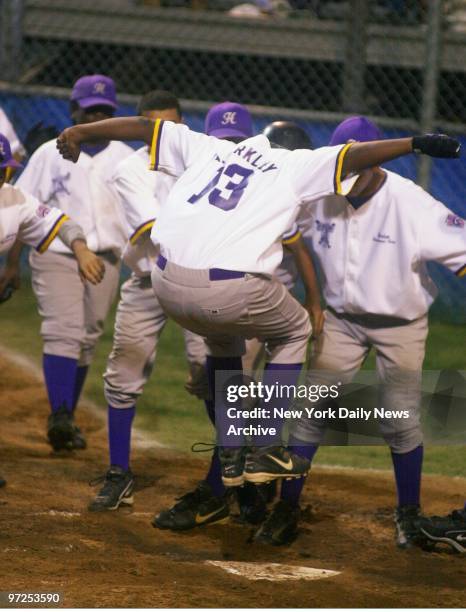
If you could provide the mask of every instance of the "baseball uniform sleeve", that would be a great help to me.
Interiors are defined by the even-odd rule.
[[[298,223],[294,223],[292,227],[282,236],[282,244],[286,246],[291,244],[297,241],[301,236],[301,232],[297,224]]]
[[[40,204],[36,199],[31,196],[27,196],[25,204],[20,205],[19,218],[18,238],[24,243],[34,247],[39,253],[45,252],[58,233],[63,223],[70,218],[57,208]]]
[[[416,220],[417,224],[420,255],[420,259],[426,261],[435,261],[445,266],[458,276],[466,277],[466,221],[453,213],[448,208],[425,192],[421,188],[417,188],[416,209]]]
[[[215,139],[206,135],[191,131],[186,125],[178,124],[168,121],[157,119],[155,122],[150,154],[150,170],[159,170],[173,176],[178,177],[189,167],[209,150],[215,151]]]
[[[311,151],[300,150],[292,153],[293,161],[291,165],[292,183],[296,193],[302,201],[311,201],[331,194],[345,195],[349,192],[357,179],[357,174],[342,180],[342,171],[344,158],[351,144],[341,146],[325,147]]]
[[[156,173],[150,173],[137,151],[118,165],[114,177],[116,189],[120,197],[128,226],[128,237],[132,244],[135,244],[139,237],[152,228],[160,207],[156,194]]]

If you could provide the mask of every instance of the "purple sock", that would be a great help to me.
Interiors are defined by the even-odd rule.
[[[78,366],[77,368],[73,398],[73,411],[75,410],[79,400],[87,375],[89,368],[88,366]]]
[[[242,371],[242,361],[241,357],[218,358],[207,356],[206,363],[207,374],[210,396],[215,398],[215,374],[216,370],[225,370]],[[211,459],[211,463],[205,479],[210,486],[214,495],[218,497],[222,496],[225,492],[225,488],[222,481],[221,474],[221,466],[218,454],[218,448],[215,448]],[[205,403],[207,413],[212,424],[215,426],[215,405],[214,400],[206,400]]]
[[[280,499],[286,501],[293,506],[298,506],[301,494],[305,483],[306,477],[299,478],[283,482],[281,488]],[[311,462],[318,449],[318,446],[313,444],[305,445],[299,440],[290,436],[288,445],[291,452],[302,457],[308,458]]]
[[[77,367],[77,360],[71,358],[47,354],[43,354],[43,371],[52,413],[65,406],[70,413],[73,408],[73,397],[75,386]]]
[[[212,455],[211,460],[210,466],[207,474],[205,480],[210,486],[212,490],[213,495],[220,497],[225,493],[225,488],[222,481],[221,472],[221,466],[218,454],[218,448],[216,447]]]
[[[398,497],[398,506],[411,505],[419,505],[420,501],[420,496],[421,478],[423,458],[423,446],[421,445],[409,452],[401,454],[392,452],[392,459],[394,468]]]
[[[209,419],[213,426],[215,426],[215,408],[214,401],[209,399],[208,400],[204,400],[206,411]]]
[[[236,357],[215,357],[208,355],[206,359],[206,366],[209,396],[214,399],[206,401],[206,407],[210,420],[216,425],[217,437],[220,446],[227,438],[226,434],[229,422],[226,416],[227,412],[227,408],[232,406],[232,404],[227,404],[226,398],[220,389],[216,394],[215,383],[215,378],[216,372],[223,371],[232,371],[242,373],[242,359],[240,356]],[[242,446],[242,440],[238,437],[236,444]],[[231,437],[227,442],[232,445]],[[237,400],[238,408],[241,401],[242,400]],[[215,415],[221,415],[218,421]],[[238,422],[236,423],[238,426],[242,424]]]
[[[124,470],[129,470],[131,432],[132,423],[135,413],[135,406],[123,409],[115,408],[109,405],[108,408],[108,433],[110,457],[110,464],[118,466]]]

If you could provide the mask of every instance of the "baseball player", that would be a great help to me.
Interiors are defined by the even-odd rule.
[[[37,148],[17,183],[20,188],[33,194],[44,204],[53,204],[77,220],[85,232],[90,248],[104,259],[106,270],[105,278],[98,288],[81,284],[72,252],[63,244],[55,241],[43,258],[31,251],[32,283],[42,319],[41,332],[44,344],[43,355],[43,370],[51,408],[48,424],[48,439],[54,450],[67,449],[83,449],[87,445],[84,437],[74,423],[74,413],[98,339],[102,333],[104,322],[117,291],[120,271],[120,256],[126,242],[125,222],[122,214],[118,195],[111,181],[116,165],[133,151],[130,147],[122,143],[105,141],[97,145],[84,147],[83,155],[77,165],[70,164],[57,153],[54,140]],[[109,77],[97,74],[82,77],[74,84],[70,101],[71,118],[75,124],[87,124],[112,116],[117,106],[115,84]]]
[[[57,208],[41,204],[36,198],[19,188],[6,183],[7,177],[11,170],[21,166],[13,157],[9,141],[4,135],[0,133],[0,253],[8,252],[17,240],[34,247],[39,254],[45,253],[57,235],[75,256],[77,272],[83,280],[87,280],[94,284],[98,284],[102,280],[104,273],[104,263],[88,249],[85,236],[81,228],[65,214]],[[8,281],[8,275],[3,272],[0,276],[0,304],[11,296],[13,288]],[[5,484],[4,480],[0,478],[1,486]],[[7,259],[7,268],[10,263]]]
[[[380,406],[408,411],[409,418],[391,419],[385,418],[380,421],[381,432],[391,450],[399,503],[395,513],[396,539],[398,547],[407,548],[416,542],[420,512],[420,491],[423,450],[419,411],[420,385],[428,325],[427,312],[436,295],[436,289],[426,270],[425,262],[429,260],[440,262],[460,277],[466,273],[466,233],[463,221],[410,180],[376,166],[361,172],[358,180],[346,197],[335,195],[319,199],[309,210],[309,235],[312,240],[312,248],[323,272],[323,288],[327,309],[323,333],[317,342],[310,362],[309,383],[329,385],[338,382],[349,383],[360,368],[372,347],[376,354],[376,367],[380,388]],[[275,544],[285,544],[295,537],[299,516],[299,498],[305,479],[282,485],[281,499],[255,536],[260,541]],[[326,421],[312,418],[298,423],[289,442],[297,453],[312,460],[325,433]],[[381,140],[381,134],[377,127],[364,117],[352,117],[339,124],[332,136],[330,145]]]
[[[160,529],[170,529],[176,531],[184,531],[203,524],[221,522],[228,517],[230,510],[225,488],[222,482],[218,448],[214,447],[208,472],[205,478],[198,484],[196,488],[180,497],[173,506],[158,513],[152,522],[153,526]],[[247,108],[240,104],[232,102],[225,102],[212,106],[205,118],[205,134],[233,142],[240,142],[252,136],[253,132],[253,124],[252,117]],[[215,428],[215,408],[213,399],[208,396],[205,400],[207,415]],[[250,507],[253,497],[249,495],[247,501]],[[203,347],[205,355],[205,342]]]
[[[211,466],[208,477],[193,491],[181,497],[170,509],[162,511],[153,521],[153,525],[159,528],[178,530],[193,528],[199,524],[199,517],[208,514],[212,523],[225,518],[228,513],[228,503],[224,496],[225,491],[221,481],[220,470],[213,471]],[[322,313],[320,302],[320,294],[309,252],[304,244],[298,228],[295,224],[292,229],[283,236],[284,256],[282,263],[277,270],[276,275],[290,291],[297,279],[297,266],[302,274],[306,291],[306,300],[305,307],[310,314],[315,334],[314,321],[321,330]],[[205,134],[235,142],[239,142],[253,135],[252,117],[246,107],[236,103],[224,102],[211,108],[206,116],[205,127]],[[248,482],[237,490],[241,522],[259,524],[265,517],[266,503],[270,495],[269,486],[262,490]],[[311,142],[305,131],[294,123],[281,121],[271,124],[264,132],[275,145],[291,149],[302,148],[311,148]],[[244,370],[255,370],[257,361],[266,349],[263,344],[254,338],[246,341],[246,352],[242,360]],[[211,400],[208,411],[211,421],[215,425],[215,409]],[[216,500],[212,500],[209,494],[212,490],[215,494]],[[215,450],[212,464],[217,460]],[[210,486],[210,492],[205,485],[206,481]]]
[[[455,140],[443,135],[429,135],[394,140],[329,147],[314,151],[272,149],[266,136],[260,135],[237,144],[193,132],[185,126],[159,120],[154,122],[144,118],[120,118],[66,129],[58,138],[57,145],[64,158],[77,161],[82,143],[110,139],[139,139],[151,145],[151,168],[161,170],[178,178],[152,231],[151,239],[161,249],[152,276],[154,290],[164,310],[181,325],[206,337],[208,348],[207,364],[210,389],[214,391],[215,371],[242,371],[241,356],[244,352],[244,338],[257,337],[267,342],[266,373],[271,376],[274,370],[280,379],[285,371],[287,382],[296,381],[304,359],[311,330],[308,313],[272,275],[282,258],[281,236],[294,222],[300,205],[333,193],[345,195],[357,179],[356,173],[391,159],[417,151],[437,156],[458,157],[460,144]],[[276,420],[261,440],[254,439],[254,447],[246,459],[241,439],[227,440],[232,446],[221,445],[222,478],[225,486],[238,486],[245,481],[260,483],[281,478],[293,478],[307,473],[310,461],[280,446],[280,420]]]
[[[108,406],[108,427],[110,466],[103,479],[96,479],[96,483],[103,481],[103,486],[89,505],[89,511],[115,510],[121,505],[131,505],[133,501],[134,478],[130,469],[130,445],[132,422],[134,417],[136,401],[141,394],[154,366],[158,341],[167,321],[167,317],[157,300],[151,286],[150,273],[155,264],[157,251],[150,240],[150,232],[175,181],[173,177],[160,172],[148,172],[150,160],[148,147],[144,146],[118,164],[113,180],[121,200],[128,227],[129,241],[123,253],[123,260],[133,272],[121,288],[121,298],[117,309],[113,345],[104,376],[105,384],[104,388]],[[177,98],[169,92],[157,90],[149,92],[142,97],[138,106],[138,115],[154,119],[163,119],[181,123],[182,119],[180,104]],[[184,329],[186,352],[191,371],[190,386],[200,394],[199,373],[205,362],[205,345],[203,339]]]

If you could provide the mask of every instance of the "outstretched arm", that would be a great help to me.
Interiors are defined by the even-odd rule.
[[[342,168],[342,176],[359,172],[364,169],[379,165],[383,163],[414,152],[426,154],[433,157],[450,158],[456,158],[460,156],[461,145],[456,139],[440,134],[426,134],[426,135],[407,138],[359,143],[352,144],[344,156]]]
[[[57,148],[65,159],[76,162],[80,153],[80,145],[85,142],[95,143],[100,141],[117,140],[125,141],[140,140],[150,145],[152,140],[152,136],[154,131],[154,121],[143,117],[123,117],[110,119],[87,124],[77,125],[66,129],[60,134],[57,140]]]

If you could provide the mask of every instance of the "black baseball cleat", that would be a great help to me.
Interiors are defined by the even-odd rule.
[[[285,478],[298,478],[307,475],[310,468],[310,461],[307,459],[292,453],[283,447],[255,447],[246,457],[244,472],[244,479],[248,482],[259,484],[268,482],[272,480]]]
[[[48,439],[54,451],[65,450],[73,450],[73,441],[75,434],[75,428],[72,413],[67,410],[66,407],[62,407],[48,416],[48,424],[47,433]]]
[[[195,489],[179,498],[177,498],[177,502],[169,509],[161,511],[152,521],[152,525],[159,529],[166,529],[174,531],[183,531],[199,526],[227,521],[229,514],[229,506],[226,496],[220,497],[213,496],[210,485],[206,481],[201,481]]]
[[[5,486],[6,484],[6,480],[4,479],[0,476],[0,488]]]
[[[244,474],[245,459],[247,448],[245,447],[219,447],[218,452],[222,470],[222,480],[225,487],[235,487],[243,485],[244,481]]]
[[[290,544],[295,540],[298,532],[298,524],[300,516],[300,510],[299,506],[294,506],[285,500],[281,500],[277,502],[269,516],[254,535],[254,541],[266,544],[278,546]]]
[[[395,527],[395,538],[397,546],[402,549],[407,549],[419,544],[420,544],[420,537],[419,522],[422,517],[419,505],[404,505],[396,508],[394,517]]]
[[[121,506],[132,506],[133,500],[134,477],[130,470],[123,470],[121,467],[113,465],[104,475],[94,480],[89,483],[92,487],[103,482],[103,486],[95,497],[88,505],[88,510],[92,512],[101,512],[117,510]]]
[[[441,543],[449,545],[456,551],[462,553],[466,553],[466,508],[461,510],[456,510],[447,516],[442,517],[438,516],[428,517],[422,518],[420,522],[420,530],[423,535],[429,542],[434,544]]]
[[[73,427],[72,450],[83,450],[87,448],[87,443],[85,438],[80,428],[74,425]]]
[[[243,524],[258,525],[262,523],[265,519],[267,514],[267,504],[274,499],[276,491],[276,480],[265,484],[257,485],[246,482],[243,486],[236,488],[238,504],[240,512],[235,518],[236,522]]]

